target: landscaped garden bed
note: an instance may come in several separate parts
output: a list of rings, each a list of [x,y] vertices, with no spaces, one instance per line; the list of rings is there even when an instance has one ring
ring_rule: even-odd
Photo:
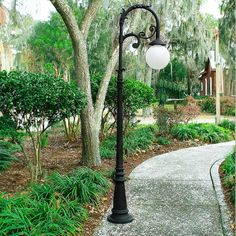
[[[27,205],[20,205],[20,209],[25,212],[25,207],[31,211],[36,210],[42,206],[42,200],[47,206],[51,208],[51,204],[59,204],[59,208],[62,201],[63,205],[72,204],[79,204],[81,214],[80,221],[81,223],[76,226],[71,222],[61,226],[60,230],[67,230],[73,232],[74,226],[78,227],[78,231],[79,235],[90,236],[99,223],[105,212],[111,203],[112,195],[112,189],[103,190],[94,195],[101,196],[96,200],[98,204],[93,204],[96,202],[90,200],[81,204],[81,201],[73,202],[76,198],[67,197],[77,192],[73,189],[74,184],[79,184],[79,182],[74,183],[70,181],[69,173],[78,173],[81,166],[80,160],[81,154],[81,141],[71,144],[67,142],[62,131],[57,126],[50,130],[49,134],[48,146],[42,149],[42,164],[44,171],[44,176],[37,185],[30,186],[30,174],[28,169],[22,161],[14,162],[9,169],[1,173],[0,192],[6,192],[8,199],[8,203],[14,208],[14,202],[22,198],[22,204],[27,201],[32,201],[32,205],[35,204],[37,209],[32,209]],[[183,148],[203,145],[205,140],[201,140],[194,137],[189,137],[189,140],[178,140],[179,137],[173,137],[169,134],[160,134],[157,125],[142,126],[128,130],[124,142],[125,160],[124,164],[127,176],[138,165],[151,157]],[[115,135],[108,135],[101,143],[101,155],[103,159],[102,166],[94,168],[96,174],[103,176],[107,179],[107,187],[114,172],[115,160],[114,161],[115,150]],[[223,129],[230,137],[222,136],[222,139],[216,139],[216,141],[225,141],[232,138],[229,130],[211,125],[208,132],[215,132],[213,126],[216,130]],[[31,222],[32,232],[38,232],[37,220]],[[52,199],[47,203],[42,195],[47,197],[47,191],[51,195]],[[30,147],[26,144],[29,154],[33,156],[33,152],[30,152]],[[41,222],[43,229],[49,227],[45,224]],[[18,153],[17,155],[19,160],[22,156]],[[71,183],[72,188],[66,187]],[[10,214],[9,210],[3,214]],[[27,218],[32,215],[28,212]],[[24,216],[27,213],[23,212]],[[189,125],[182,125],[188,127]],[[73,214],[68,212],[66,214]],[[63,216],[58,213],[60,217]]]

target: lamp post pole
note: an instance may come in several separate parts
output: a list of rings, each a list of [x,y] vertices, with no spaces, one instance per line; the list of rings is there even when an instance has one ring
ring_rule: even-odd
[[[215,32],[215,51],[216,59],[215,57],[216,63],[216,96],[216,112],[215,123],[218,125],[220,122],[220,94],[221,72],[221,68],[219,54],[219,32],[218,28],[216,28],[214,34]]]
[[[160,36],[159,21],[156,14],[149,6],[141,4],[130,6],[127,10],[123,10],[120,18],[119,25],[120,29],[119,36],[119,59],[117,83],[117,135],[116,158],[116,171],[114,177],[115,188],[114,193],[112,214],[109,215],[107,219],[110,222],[120,224],[124,224],[133,221],[133,217],[129,213],[127,206],[126,196],[125,189],[125,176],[123,164],[123,119],[124,115],[123,98],[123,70],[124,72],[123,63],[123,46],[124,40],[130,37],[136,37],[137,42],[132,45],[134,48],[138,48],[140,45],[140,39],[149,39],[156,35],[155,40],[149,44],[152,46],[164,46],[165,44],[160,40]],[[127,17],[128,13],[136,9],[143,9],[149,12],[153,15],[155,19],[156,25],[151,25],[150,28],[151,35],[148,36],[143,32],[136,34],[132,32],[130,33],[124,34],[124,24]]]

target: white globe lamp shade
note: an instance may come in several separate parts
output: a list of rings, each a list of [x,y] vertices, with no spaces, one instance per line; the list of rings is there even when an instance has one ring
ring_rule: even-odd
[[[170,60],[170,54],[168,50],[165,46],[159,45],[153,45],[147,50],[146,55],[146,61],[149,66],[153,69],[159,70],[165,67],[166,67]]]

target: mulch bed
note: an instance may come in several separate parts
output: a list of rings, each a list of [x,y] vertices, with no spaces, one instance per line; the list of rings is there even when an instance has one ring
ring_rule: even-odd
[[[80,162],[81,154],[81,144],[80,142],[73,144],[68,144],[63,136],[58,135],[50,138],[49,147],[42,149],[42,156],[43,168],[46,176],[52,172],[57,171],[61,173],[66,173],[81,166]],[[184,141],[170,140],[173,142],[169,145],[154,145],[147,151],[140,151],[132,155],[125,158],[124,164],[126,175],[128,176],[134,168],[144,161],[154,156],[173,151],[184,148],[203,145],[203,143],[197,140],[196,142],[190,141]],[[5,192],[10,194],[10,195],[20,191],[23,191],[29,186],[30,174],[26,166],[22,162],[14,163],[10,169],[0,174],[0,192]],[[111,203],[113,194],[113,189],[111,189],[109,193],[101,199],[101,202],[98,207],[90,206],[86,206],[90,213],[90,217],[84,226],[83,236],[92,236],[96,227],[100,224],[101,220]],[[108,159],[107,160],[103,160],[101,168],[94,168],[97,169],[110,169],[115,167],[115,159]]]

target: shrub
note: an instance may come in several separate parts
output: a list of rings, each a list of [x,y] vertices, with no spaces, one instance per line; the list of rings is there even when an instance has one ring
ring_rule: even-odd
[[[230,115],[234,116],[235,114],[235,103],[234,98],[225,96],[226,97],[221,97],[220,104],[221,102],[220,108],[221,106],[221,114],[224,115]],[[202,101],[200,103],[201,110],[204,112],[211,113],[215,114],[216,112],[216,104],[215,97],[209,97],[202,99]]]
[[[175,137],[181,140],[198,139],[204,141],[204,142],[213,143],[221,142],[230,140],[231,136],[231,132],[223,128],[213,124],[192,124],[184,125],[186,124],[181,124],[176,126],[172,129],[171,134]]]
[[[4,199],[5,204],[3,208],[0,213],[1,222],[0,227],[0,235],[30,235],[34,236],[41,235],[68,235],[66,234],[74,235],[81,230],[81,224],[87,217],[87,211],[78,204],[78,202],[74,201],[69,202],[64,200],[59,197],[52,197],[49,202],[42,201],[40,202],[32,199],[28,196],[23,194],[8,199]]]
[[[94,203],[94,204],[98,202],[100,196],[105,193],[109,189],[110,185],[108,181],[103,175],[88,168],[80,168],[69,175],[62,175],[56,172],[49,177],[49,185],[53,187],[54,191],[59,193],[65,198],[69,200],[77,200],[80,204],[90,203]]]
[[[189,96],[186,100],[187,100],[187,105],[183,106],[180,109],[179,107],[179,111],[181,114],[181,119],[184,123],[188,123],[191,120],[195,118],[200,115],[200,109],[196,102],[193,98],[194,97]]]
[[[147,126],[145,127],[137,128],[128,132],[124,137],[124,151],[125,155],[128,155],[136,152],[139,150],[147,150],[155,140],[155,133],[158,129],[154,126]],[[112,135],[108,137],[101,143],[100,147],[101,153],[101,157],[104,159],[109,158],[113,158],[115,157],[116,137]]]
[[[215,114],[216,112],[215,98],[213,97],[207,97],[203,99],[202,100],[200,103],[201,110],[204,112],[211,113]]]
[[[174,127],[173,127],[171,131],[172,136],[178,139],[183,140],[195,139],[197,137],[197,133],[196,130],[190,128],[186,125],[178,125]]]
[[[156,102],[155,96],[154,89],[143,83],[135,79],[131,78],[126,78],[124,81],[124,89],[123,93],[124,107],[124,125],[126,130],[131,121],[135,116],[138,109],[141,109],[147,107]],[[108,122],[107,118],[111,115],[114,120],[116,125],[117,101],[117,88],[116,77],[112,77],[108,87],[108,89],[104,106],[104,112],[106,108],[106,111],[103,115],[103,121]],[[94,75],[92,79],[92,88],[93,100],[95,100],[102,77],[98,75]],[[106,127],[103,123],[101,127]]]
[[[159,137],[158,137],[156,141],[157,141],[158,144],[163,145],[167,145],[171,144],[171,142],[168,138],[161,136]]]
[[[60,121],[73,115],[78,114],[85,104],[85,95],[74,85],[67,83],[62,78],[55,78],[50,75],[40,74],[35,74],[17,71],[12,71],[8,73],[5,71],[0,71],[0,109],[3,114],[8,116],[15,125],[15,131],[21,128],[26,130],[31,139],[34,152],[34,160],[33,162],[27,157],[25,151],[25,157],[31,172],[32,177],[32,181],[37,181],[38,177],[42,174],[41,161],[40,157],[41,153],[41,137],[46,130],[55,123]]]
[[[181,122],[182,120],[182,114],[180,110],[179,109],[175,110],[171,110],[167,109],[162,106],[156,106],[154,109],[154,117],[156,120],[156,124],[157,124],[159,128],[159,132],[162,134],[168,134],[173,126]]]
[[[224,119],[226,120],[222,120],[219,125],[220,126],[226,129],[228,129],[234,132],[235,130],[235,122],[233,121],[228,120]]]
[[[222,172],[223,170],[224,176],[223,181],[226,186],[228,187],[228,191],[232,202],[235,203],[235,149],[234,152],[233,152],[227,156],[221,167]]]
[[[45,235],[78,235],[81,231],[82,223],[88,218],[88,212],[84,207],[86,204],[97,203],[100,197],[107,191],[110,186],[110,183],[102,174],[87,168],[80,168],[67,176],[55,173],[49,177],[45,184],[35,184],[31,186],[28,193],[20,194],[10,197],[4,195],[0,195],[0,235],[28,235],[32,236]]]

